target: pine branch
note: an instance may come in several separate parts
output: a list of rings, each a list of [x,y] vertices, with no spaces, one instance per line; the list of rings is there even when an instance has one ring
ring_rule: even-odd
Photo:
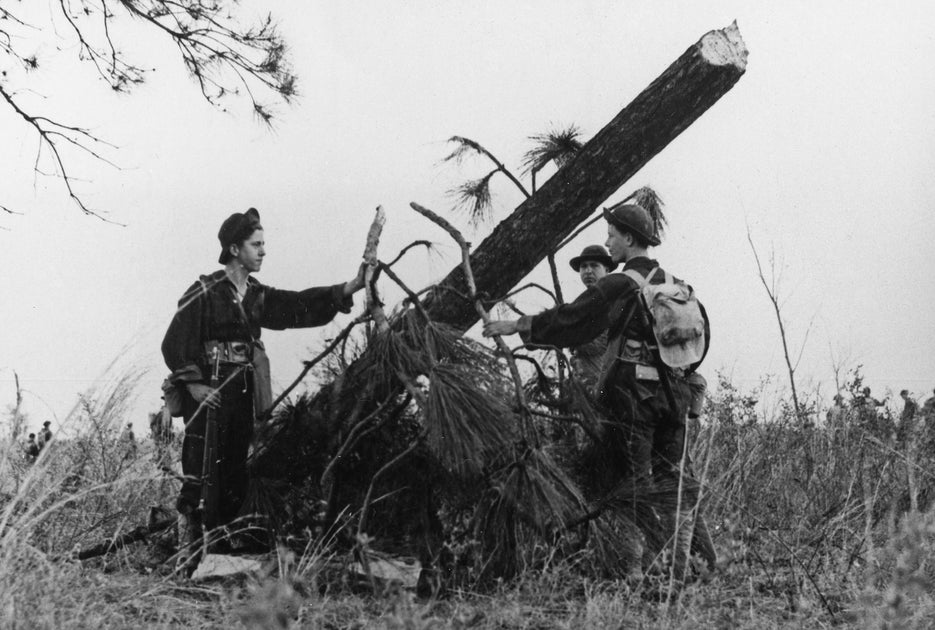
[[[551,162],[555,163],[558,168],[562,167],[574,157],[584,144],[579,140],[580,130],[576,125],[571,125],[562,130],[553,130],[547,133],[530,136],[530,140],[534,141],[535,145],[525,154],[523,161],[523,174],[527,175],[536,173]]]
[[[490,317],[478,298],[476,286],[471,268],[470,255],[470,246],[459,231],[445,219],[428,209],[412,201],[409,205],[415,210],[446,231],[458,244],[462,253],[462,265],[471,298],[478,314],[485,323],[490,322]],[[507,362],[514,381],[517,402],[524,415],[528,420],[529,410],[523,389],[522,381],[516,364],[504,340],[499,336],[495,336],[494,340]],[[526,437],[535,437],[531,434]]]

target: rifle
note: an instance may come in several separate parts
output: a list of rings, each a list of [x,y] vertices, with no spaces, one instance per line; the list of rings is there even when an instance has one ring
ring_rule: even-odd
[[[210,531],[217,525],[219,500],[218,459],[218,444],[217,413],[213,407],[208,406],[206,413],[200,504],[199,508],[202,516],[202,521],[205,531]],[[214,347],[212,354],[212,370],[210,384],[213,392],[217,391],[219,384],[219,366],[220,358],[218,348]]]

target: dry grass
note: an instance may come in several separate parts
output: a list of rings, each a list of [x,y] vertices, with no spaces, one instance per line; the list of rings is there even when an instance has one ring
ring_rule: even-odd
[[[693,443],[694,468],[708,491],[706,510],[720,557],[718,571],[692,580],[668,606],[658,601],[658,586],[635,579],[603,580],[596,577],[594,550],[563,557],[557,548],[543,550],[519,577],[482,592],[456,591],[425,601],[391,585],[375,594],[352,583],[341,568],[350,558],[326,542],[314,541],[304,550],[274,553],[262,577],[199,586],[173,574],[159,545],[138,545],[86,563],[69,559],[72,550],[144,522],[151,504],[171,505],[172,484],[155,473],[148,440],[131,456],[116,435],[123,423],[121,399],[133,385],[129,383],[83,406],[72,421],[84,429],[72,440],[57,439],[35,464],[27,465],[9,442],[0,457],[3,493],[0,506],[0,628],[250,627],[255,628],[821,628],[831,627],[926,628],[935,626],[934,588],[935,514],[927,509],[935,445],[924,429],[914,434],[914,450],[898,445],[884,431],[886,417],[876,423],[852,409],[841,428],[805,427],[784,419],[782,410],[767,422],[749,405],[750,399],[723,382]],[[913,470],[920,512],[912,512],[908,470]]]

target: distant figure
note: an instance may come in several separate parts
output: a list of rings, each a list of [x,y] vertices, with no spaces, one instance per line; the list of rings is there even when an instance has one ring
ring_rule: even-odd
[[[884,405],[884,403],[874,398],[871,394],[871,387],[864,387],[860,396],[858,397],[856,402],[861,406],[867,407],[873,410]]]
[[[121,435],[120,440],[126,449],[127,456],[132,457],[136,456],[137,446],[132,427],[132,423],[128,423]]]
[[[900,391],[900,395],[904,401],[904,406],[897,429],[897,443],[904,444],[910,439],[915,427],[915,421],[918,410],[918,405],[915,400],[910,397],[908,390],[904,389]]]
[[[571,352],[571,363],[577,378],[585,384],[588,390],[592,393],[597,383],[600,373],[603,356],[607,346],[607,331],[603,331],[600,335],[593,340],[573,348]],[[617,263],[613,261],[602,245],[591,245],[584,248],[579,256],[570,259],[570,266],[577,272],[586,290],[591,288],[600,280],[617,267]]]
[[[933,395],[926,399],[923,404],[922,409],[922,415],[927,421],[935,417],[935,390],[933,390]]]
[[[840,429],[844,427],[846,409],[844,405],[844,397],[838,392],[834,397],[834,404],[827,412],[826,416],[827,426],[833,429]]]
[[[892,439],[895,429],[893,421],[888,413],[880,413],[880,408],[886,405],[872,396],[870,387],[864,387],[860,395],[855,398],[854,403],[858,424],[864,431],[878,439],[886,441]]]
[[[150,434],[151,438],[156,445],[162,447],[166,447],[171,444],[174,435],[172,425],[172,418],[167,407],[164,405],[156,412],[149,414],[149,420]]]
[[[36,441],[36,433],[29,433],[28,439],[25,450],[26,460],[31,463],[37,459],[40,453],[40,448]]]
[[[40,431],[38,438],[38,448],[41,450],[47,444],[52,440],[53,435],[50,429],[51,422],[46,420],[43,424],[43,427]]]
[[[933,390],[933,395],[929,397],[924,401],[920,412],[921,420],[919,430],[919,451],[929,457],[935,456],[935,390]]]

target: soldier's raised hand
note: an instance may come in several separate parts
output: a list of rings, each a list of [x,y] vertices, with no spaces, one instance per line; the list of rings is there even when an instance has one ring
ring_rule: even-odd
[[[355,278],[345,283],[344,288],[344,295],[347,296],[351,295],[364,288],[365,284],[365,274],[369,264],[365,262],[360,265],[357,274]]]

